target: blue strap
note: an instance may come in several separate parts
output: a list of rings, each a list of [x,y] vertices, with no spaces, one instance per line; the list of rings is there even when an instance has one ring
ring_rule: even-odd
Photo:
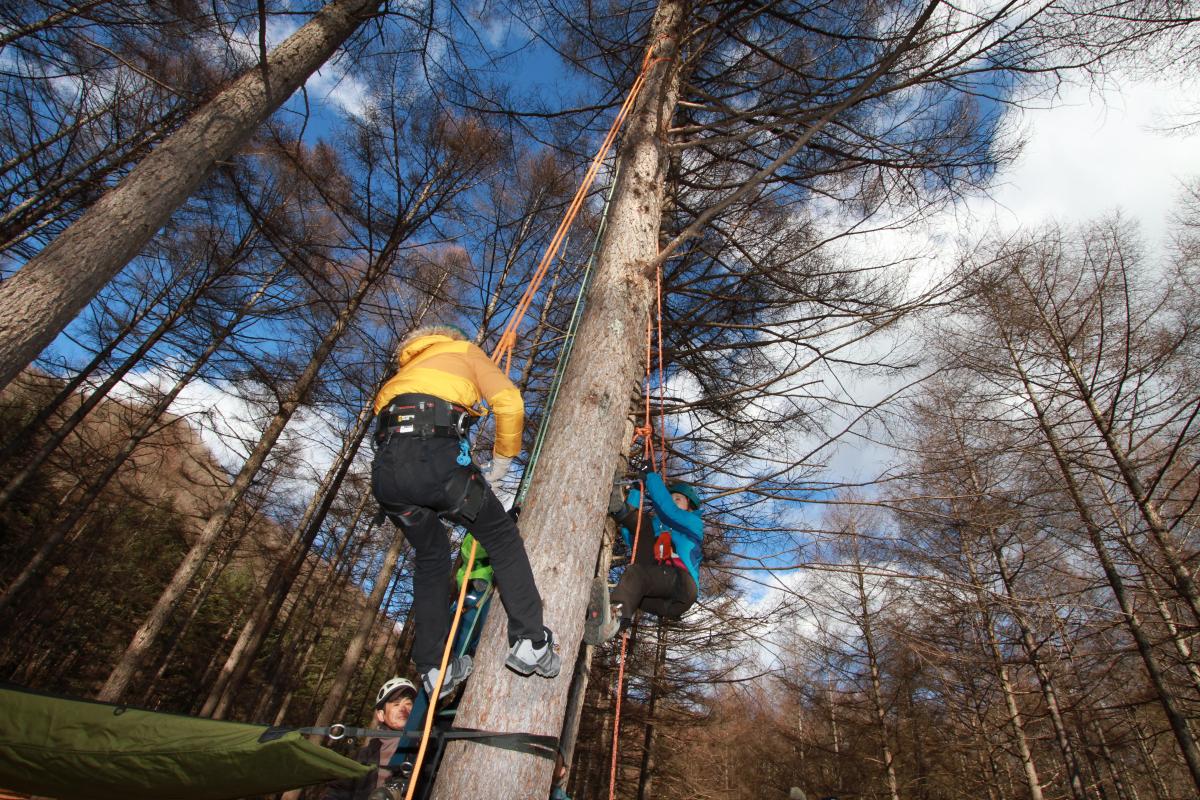
[[[464,467],[469,466],[472,462],[470,454],[470,446],[468,440],[464,438],[459,440],[459,453],[456,458],[457,464]]]

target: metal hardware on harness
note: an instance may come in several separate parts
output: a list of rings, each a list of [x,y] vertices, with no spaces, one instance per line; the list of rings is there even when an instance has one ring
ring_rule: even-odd
[[[466,438],[462,438],[459,443],[459,452],[456,458],[456,463],[464,467],[469,466],[472,462],[470,454],[470,445]]]
[[[402,394],[391,399],[386,407],[378,413],[375,440],[378,445],[384,445],[393,435],[424,437],[455,437],[464,440],[475,418],[464,408],[432,395]]]

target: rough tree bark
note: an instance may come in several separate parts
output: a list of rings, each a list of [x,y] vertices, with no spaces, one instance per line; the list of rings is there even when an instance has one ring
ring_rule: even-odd
[[[4,387],[52,341],[87,303],[136,255],[205,178],[216,163],[228,159],[361,24],[375,14],[380,0],[334,0],[268,55],[265,64],[252,67],[197,112],[89,210],[11,278],[0,285],[0,388]]]
[[[654,15],[648,40],[661,60],[655,64],[627,124],[626,138],[618,158],[622,180],[615,192],[573,358],[567,366],[556,411],[521,517],[526,543],[545,606],[545,622],[555,633],[566,668],[557,679],[522,678],[502,667],[508,646],[502,614],[492,615],[482,635],[475,670],[458,713],[456,726],[557,736],[561,731],[571,676],[582,633],[590,582],[604,529],[606,500],[617,454],[623,450],[624,425],[643,366],[644,337],[654,292],[653,275],[646,267],[657,255],[668,154],[664,135],[677,101],[680,71],[674,58],[685,5],[681,0],[661,0]],[[553,764],[544,758],[455,741],[448,750],[435,789],[435,800],[469,796],[481,800],[544,796],[549,792]]]

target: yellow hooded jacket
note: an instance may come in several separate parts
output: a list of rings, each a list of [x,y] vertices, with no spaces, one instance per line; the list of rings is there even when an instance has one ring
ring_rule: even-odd
[[[482,398],[486,400],[495,416],[495,456],[512,458],[520,453],[524,418],[524,405],[519,391],[500,368],[475,344],[440,334],[415,337],[403,347],[398,360],[400,369],[383,387],[375,399],[374,409],[377,414],[397,395],[410,393],[431,395],[470,409],[479,416],[484,413],[475,408]]]

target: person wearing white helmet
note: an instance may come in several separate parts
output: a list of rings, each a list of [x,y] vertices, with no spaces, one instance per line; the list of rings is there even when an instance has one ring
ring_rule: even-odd
[[[370,738],[355,755],[355,761],[376,767],[373,771],[356,780],[344,780],[331,783],[322,794],[322,800],[367,800],[373,791],[383,786],[392,776],[392,771],[386,767],[390,763],[400,741],[400,737]],[[393,677],[384,683],[377,692],[372,724],[379,729],[403,731],[410,715],[417,690],[413,682],[403,677]]]

